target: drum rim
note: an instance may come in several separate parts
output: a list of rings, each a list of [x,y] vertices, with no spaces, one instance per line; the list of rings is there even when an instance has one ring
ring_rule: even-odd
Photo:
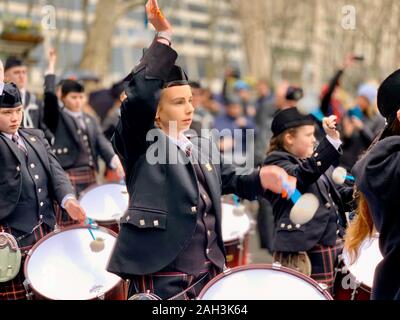
[[[128,187],[124,184],[122,184],[114,182],[108,182],[106,183],[99,183],[93,184],[82,191],[79,196],[78,201],[80,203],[87,193],[99,187],[111,185],[121,186]],[[122,216],[121,214],[121,217],[117,219],[113,219],[101,220],[93,218],[88,215],[88,217],[99,223],[108,224],[113,224],[118,223],[118,222]],[[128,208],[129,206],[129,200],[128,202]],[[127,190],[128,194],[129,196],[129,192]]]
[[[42,238],[37,242],[35,244],[29,251],[26,257],[23,268],[24,277],[27,282],[30,289],[35,293],[47,300],[55,300],[52,298],[48,297],[44,294],[37,290],[31,282],[27,274],[28,265],[32,255],[37,248],[44,242],[49,239],[58,234],[72,230],[79,229],[88,229],[87,226],[79,225],[71,225],[73,226],[64,227],[61,229],[53,231]],[[117,238],[118,236],[116,232],[104,227],[100,226],[95,229],[99,229]],[[110,292],[114,290],[122,284],[123,286],[124,280],[119,277],[121,279],[107,292]],[[92,298],[88,300],[96,300],[96,298]]]
[[[272,264],[249,264],[251,265],[237,266],[239,267],[230,268],[216,276],[207,283],[200,292],[197,298],[198,300],[202,299],[205,294],[211,286],[221,279],[226,277],[233,273],[240,271],[249,270],[260,270],[258,269],[266,270],[264,269],[288,273],[304,280],[315,287],[327,300],[333,300],[333,298],[328,291],[323,289],[315,280],[293,269],[282,266],[278,267]]]

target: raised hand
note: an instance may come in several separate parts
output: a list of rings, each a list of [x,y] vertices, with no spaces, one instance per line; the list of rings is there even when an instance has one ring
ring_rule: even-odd
[[[158,5],[157,0],[149,0],[146,5],[146,11],[149,22],[152,24],[157,32],[172,32],[172,28],[169,22],[163,15]]]
[[[323,118],[323,120],[322,122],[325,133],[333,139],[337,140],[340,139],[340,134],[336,127],[337,116],[333,116]]]
[[[57,60],[57,54],[55,49],[54,48],[50,48],[48,52],[48,71],[50,74],[54,74],[55,72],[55,68]]]

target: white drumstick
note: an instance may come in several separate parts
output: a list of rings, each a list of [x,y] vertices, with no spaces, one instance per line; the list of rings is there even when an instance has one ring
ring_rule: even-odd
[[[94,237],[94,235],[91,229],[93,224],[93,221],[89,218],[87,218],[87,222],[89,226],[88,229],[89,232],[93,239],[90,244],[90,248],[92,252],[99,252],[105,249],[104,239],[99,237]]]
[[[350,180],[353,181],[355,180],[353,176],[349,175],[348,174],[346,169],[342,167],[336,167],[332,173],[332,178],[335,183],[341,185],[343,185],[346,180]]]
[[[290,216],[289,217],[292,222],[297,225],[298,224],[300,225],[305,224],[311,221],[319,207],[319,202],[316,196],[310,193],[307,193],[303,195],[296,189],[290,194],[289,186],[287,182],[283,181],[283,186],[288,194],[289,198],[294,204],[290,212]]]
[[[306,193],[299,198],[292,208],[290,212],[290,219],[294,224],[298,224],[302,225],[307,223],[312,220],[319,207],[319,202],[316,196],[310,193]]]

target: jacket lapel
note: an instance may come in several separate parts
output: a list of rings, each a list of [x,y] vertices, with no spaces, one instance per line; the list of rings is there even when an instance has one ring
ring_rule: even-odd
[[[22,131],[19,131],[19,134],[24,138],[24,142],[29,144],[31,148],[35,151],[38,156],[48,172],[50,172],[50,166],[47,155],[48,153],[43,144],[40,142],[38,137],[31,135],[28,134]]]
[[[80,143],[79,139],[76,132],[78,129],[76,124],[75,121],[72,116],[69,115],[65,112],[63,112],[61,113],[66,124],[67,129],[69,130],[71,135],[75,142],[79,145]]]
[[[0,135],[1,139],[5,140],[4,141],[8,146],[16,158],[20,163],[24,161],[24,159],[22,159],[22,154],[16,149],[18,148],[13,141],[12,141],[8,138],[1,134]]]
[[[208,161],[208,157],[204,156],[194,145],[193,150],[193,155],[197,161],[203,173],[207,183],[207,185],[211,194],[210,195],[215,206],[220,202],[220,196],[221,194],[219,186],[219,180],[216,175],[217,173],[213,164]]]

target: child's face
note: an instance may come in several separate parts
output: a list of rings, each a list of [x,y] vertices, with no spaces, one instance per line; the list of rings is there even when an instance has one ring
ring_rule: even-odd
[[[84,105],[85,101],[85,97],[84,93],[75,92],[71,92],[62,98],[62,101],[65,107],[72,111],[77,112],[81,111]]]
[[[156,115],[156,119],[159,126],[165,133],[175,135],[173,131],[178,134],[189,129],[192,122],[194,110],[192,103],[192,93],[190,85],[181,85],[163,89]]]
[[[287,134],[285,137],[285,147],[288,151],[294,155],[299,158],[307,158],[312,156],[316,142],[316,139],[314,135],[315,129],[314,125],[305,125],[297,128],[295,135]]]
[[[12,108],[1,108],[0,106],[0,132],[3,132],[9,134],[15,134],[15,133],[19,128],[21,124],[23,116],[23,106],[18,106],[20,107]]]

